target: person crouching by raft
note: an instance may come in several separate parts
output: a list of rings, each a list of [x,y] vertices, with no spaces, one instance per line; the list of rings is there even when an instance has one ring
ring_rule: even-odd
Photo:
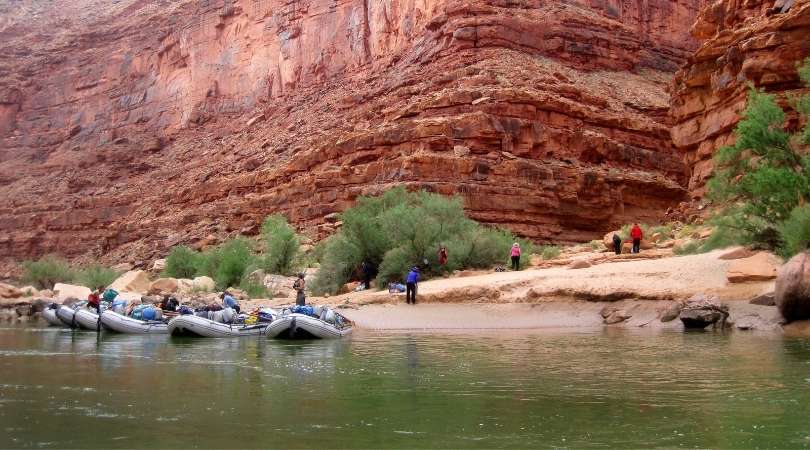
[[[417,287],[419,279],[419,269],[417,266],[413,266],[407,275],[406,280],[406,304],[416,304],[416,299]]]
[[[305,291],[305,273],[299,273],[297,278],[293,285],[293,288],[296,292],[296,305],[304,306],[306,304]]]
[[[512,270],[519,271],[521,251],[519,244],[516,241],[511,248],[511,260]]]
[[[634,223],[632,228],[630,234],[632,241],[632,253],[636,253],[636,254],[640,252],[640,244],[643,237],[643,233],[641,229],[637,223]]]
[[[160,304],[160,308],[165,311],[173,312],[177,311],[179,304],[178,300],[174,296],[164,295],[162,300]]]
[[[621,254],[622,248],[622,240],[620,236],[616,233],[614,233],[612,239],[615,254],[617,255]]]
[[[96,314],[100,314],[100,304],[101,294],[104,288],[99,287],[88,295],[88,307],[96,310]]]
[[[223,292],[220,297],[222,300],[222,304],[224,308],[233,308],[238,314],[241,309],[236,299],[227,292]]]

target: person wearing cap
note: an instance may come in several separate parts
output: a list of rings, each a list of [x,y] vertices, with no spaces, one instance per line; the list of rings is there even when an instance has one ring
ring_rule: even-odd
[[[241,309],[237,301],[231,294],[227,292],[223,292],[220,297],[222,300],[222,306],[225,308],[233,308],[238,314]]]
[[[406,303],[411,304],[416,304],[416,299],[417,286],[419,279],[419,268],[415,266],[411,268],[411,269],[406,278]]]
[[[297,278],[293,285],[293,289],[296,291],[296,305],[304,306],[306,304],[305,295],[305,273],[299,273]]]

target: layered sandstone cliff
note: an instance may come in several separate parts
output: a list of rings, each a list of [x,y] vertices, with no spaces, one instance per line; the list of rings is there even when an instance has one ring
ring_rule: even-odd
[[[583,0],[570,2],[517,0],[296,0],[210,0],[178,2],[130,0],[60,2],[16,2],[2,11],[0,57],[0,184],[0,254],[19,259],[49,252],[139,261],[155,256],[176,243],[206,244],[235,233],[255,233],[262,216],[279,210],[304,229],[323,237],[332,227],[323,217],[348,207],[356,197],[399,184],[463,195],[472,217],[542,241],[585,240],[630,220],[655,220],[685,196],[686,171],[669,140],[666,86],[673,71],[694,49],[687,30],[697,12],[698,0]]]
[[[686,163],[690,168],[689,190],[695,198],[705,194],[705,182],[712,173],[712,156],[719,147],[733,143],[733,130],[745,108],[749,85],[778,95],[784,107],[789,108],[789,97],[802,92],[796,66],[810,54],[810,0],[719,0],[704,8],[693,28],[693,34],[702,40],[701,46],[677,74],[674,83],[671,113],[674,121],[672,136],[674,145],[685,153]]]

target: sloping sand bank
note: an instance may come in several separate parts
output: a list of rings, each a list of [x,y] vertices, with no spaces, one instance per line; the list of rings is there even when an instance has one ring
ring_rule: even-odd
[[[406,305],[404,294],[391,294],[386,291],[364,291],[326,298],[310,298],[309,302],[334,305],[361,328],[385,330],[476,329],[515,329],[605,326],[600,312],[606,307],[618,308],[632,317],[610,327],[682,328],[680,321],[660,322],[660,316],[675,303],[700,293],[716,295],[730,306],[730,322],[735,328],[761,330],[781,330],[779,313],[775,307],[748,304],[749,299],[774,290],[774,282],[728,283],[726,274],[730,261],[718,259],[724,250],[698,255],[652,259],[637,259],[622,257],[583,269],[554,268],[530,269],[518,272],[478,273],[420,283],[416,305]],[[289,299],[276,299],[275,304],[289,304]]]

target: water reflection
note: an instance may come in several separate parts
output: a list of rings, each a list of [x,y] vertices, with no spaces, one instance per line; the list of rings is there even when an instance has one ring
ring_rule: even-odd
[[[269,341],[263,338],[225,339],[183,339],[164,336],[133,336],[44,329],[0,328],[0,422],[0,447],[190,447],[213,448],[256,447],[451,448],[696,446],[701,447],[804,447],[810,443],[807,421],[810,396],[810,343],[806,340],[742,333],[708,333],[694,334],[607,329],[484,333],[472,335],[445,333],[376,334],[360,332],[345,341]]]

